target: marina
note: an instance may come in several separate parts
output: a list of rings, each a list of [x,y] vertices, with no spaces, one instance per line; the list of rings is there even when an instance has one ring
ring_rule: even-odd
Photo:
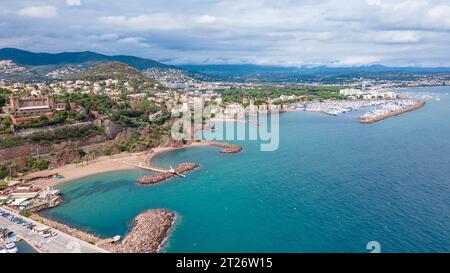
[[[430,97],[421,97],[422,100],[408,99],[402,99],[398,98],[385,100],[386,99],[366,100],[338,100],[316,101],[283,105],[285,111],[289,111],[298,110],[310,112],[319,112],[331,116],[335,116],[364,109],[371,109],[359,116],[358,118],[361,123],[372,123],[383,120],[387,118],[415,110],[420,108],[425,105],[424,99],[430,99]],[[440,101],[437,98],[436,101]]]
[[[337,100],[329,101],[321,101],[307,102],[304,107],[305,111],[314,112],[320,112],[328,115],[335,116],[349,112],[356,111],[361,108],[380,105],[387,103],[385,100],[341,100],[343,101]]]
[[[375,107],[375,109],[359,117],[360,123],[372,123],[380,121],[390,117],[396,116],[404,113],[419,109],[425,105],[425,102],[421,102],[410,100],[403,100],[399,101],[395,101]]]

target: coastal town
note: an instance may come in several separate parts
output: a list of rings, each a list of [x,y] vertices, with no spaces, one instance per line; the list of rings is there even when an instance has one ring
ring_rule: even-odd
[[[40,252],[50,252],[73,251],[60,246],[70,238],[83,245],[83,252],[158,252],[163,250],[163,245],[177,217],[176,212],[159,209],[146,211],[136,217],[134,227],[122,238],[119,234],[113,238],[103,238],[43,217],[39,212],[60,205],[64,198],[57,186],[85,176],[115,170],[141,169],[150,172],[136,181],[138,185],[147,186],[163,182],[177,177],[183,177],[202,166],[193,162],[186,162],[169,169],[160,168],[152,163],[152,158],[159,154],[177,149],[201,146],[213,146],[219,148],[221,154],[232,154],[242,152],[242,147],[221,142],[211,142],[195,139],[176,141],[170,138],[167,131],[182,111],[194,112],[196,104],[220,106],[223,110],[204,117],[205,129],[211,129],[210,124],[219,121],[242,121],[248,113],[238,110],[249,106],[267,113],[298,111],[315,112],[336,116],[352,112],[359,113],[354,122],[368,124],[424,107],[425,101],[405,97],[395,91],[396,83],[376,83],[369,81],[358,81],[351,85],[310,85],[222,82],[206,82],[195,79],[175,69],[150,69],[140,72],[120,63],[107,63],[89,70],[75,67],[49,73],[50,81],[38,82],[27,82],[0,80],[0,93],[3,103],[0,118],[0,160],[1,166],[0,201],[2,205],[0,224],[3,236],[0,245],[1,252],[16,252],[15,243],[22,238]],[[10,61],[2,61],[0,68],[11,73],[26,71]],[[82,77],[60,80],[56,78],[81,72]],[[431,83],[422,81],[418,85]]]
[[[130,1],[108,0],[2,0],[0,12],[0,273],[22,270],[66,270],[56,264],[68,256],[66,266],[74,270],[108,266],[182,272],[298,272],[309,262],[313,268],[330,267],[388,268],[378,261],[385,258],[418,268],[421,254],[429,258],[450,252],[450,45],[450,0],[288,0],[270,1],[212,0]]]

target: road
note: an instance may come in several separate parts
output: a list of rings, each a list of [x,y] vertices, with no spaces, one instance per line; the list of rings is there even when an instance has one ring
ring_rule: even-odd
[[[39,251],[45,253],[107,253],[107,251],[69,235],[56,230],[57,235],[49,238],[45,238],[41,235],[29,230],[25,227],[2,217],[0,217],[0,227],[4,227],[13,232],[18,236],[24,239],[28,243],[34,247]],[[0,211],[8,213],[39,226],[46,226],[29,219],[7,210],[0,208]]]

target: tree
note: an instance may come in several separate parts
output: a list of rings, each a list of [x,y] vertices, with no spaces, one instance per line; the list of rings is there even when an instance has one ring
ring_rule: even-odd
[[[8,229],[1,229],[0,234],[0,238],[5,239],[8,237],[8,233],[9,233]]]
[[[76,148],[78,149],[74,149],[79,153],[80,157],[84,157],[86,154],[86,152],[81,148]]]
[[[76,120],[78,121],[82,121],[86,120],[87,117],[86,114],[82,113],[77,113],[75,117]]]
[[[11,94],[11,91],[7,89],[1,88],[0,89],[0,108],[4,106],[5,106],[6,102],[7,102],[8,98]]]
[[[23,209],[25,210],[22,210],[18,213],[22,216],[25,217],[29,217],[31,216],[31,212],[28,212],[30,211]]]
[[[44,123],[48,122],[48,120],[47,116],[43,115],[42,114],[39,118],[39,122]]]
[[[1,107],[5,106],[6,102],[6,98],[2,96],[0,96],[0,107]]]
[[[151,102],[147,99],[144,99],[140,100],[136,108],[137,111],[143,112],[148,114],[149,113],[153,113],[158,111],[159,110],[157,106],[152,102]]]
[[[0,179],[2,179],[8,176],[8,171],[7,167],[6,167],[2,165],[0,167]]]

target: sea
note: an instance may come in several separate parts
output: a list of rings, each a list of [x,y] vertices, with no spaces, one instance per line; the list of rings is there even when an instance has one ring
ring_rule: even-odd
[[[136,215],[148,209],[163,208],[177,212],[178,219],[164,248],[165,252],[219,252],[342,253],[365,253],[375,251],[394,253],[435,252],[450,252],[450,95],[450,87],[401,89],[397,91],[415,94],[431,93],[432,97],[423,108],[372,124],[360,124],[356,118],[361,112],[352,112],[334,117],[312,112],[287,112],[279,115],[279,147],[274,151],[261,151],[260,141],[248,140],[228,141],[244,147],[241,153],[229,155],[220,154],[217,147],[202,147],[185,149],[163,154],[155,158],[155,163],[165,168],[184,162],[197,162],[202,167],[187,174],[186,178],[177,177],[160,184],[148,186],[136,185],[135,180],[148,172],[140,170],[121,171],[91,176],[60,186],[65,203],[42,213],[46,216],[101,236],[125,235]],[[223,130],[219,124],[215,130]]]

